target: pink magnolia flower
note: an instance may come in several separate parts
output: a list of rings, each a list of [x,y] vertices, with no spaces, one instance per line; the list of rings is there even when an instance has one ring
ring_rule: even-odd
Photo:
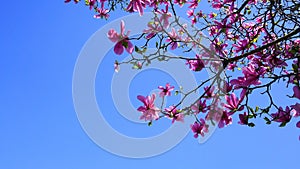
[[[191,20],[192,24],[193,25],[197,23],[197,19],[194,15],[194,18],[193,16]]]
[[[177,48],[179,43],[175,41],[178,40],[179,37],[178,36],[174,28],[172,28],[171,32],[168,33],[168,37],[169,36],[166,40],[166,42],[170,42],[171,48],[171,50],[173,50]]]
[[[137,96],[138,100],[139,100],[145,105],[138,107],[140,108],[136,109],[142,113],[142,117],[141,115],[140,119],[145,119],[145,121],[157,120],[159,118],[159,114],[160,110],[154,105],[154,103],[156,96],[155,94],[152,94],[152,96],[148,96],[146,97],[139,95]]]
[[[188,0],[174,0],[174,4],[178,4],[181,8],[187,1]]]
[[[271,114],[271,117],[272,115],[274,121],[277,122],[286,123],[290,121],[292,116],[291,116],[290,112],[291,112],[288,106],[286,106],[285,112],[282,107],[279,107],[279,108],[278,112]]]
[[[256,4],[258,0],[251,0],[247,3],[250,4]]]
[[[294,105],[289,106],[292,108],[293,116],[295,117],[299,117],[300,115],[300,104],[298,103],[297,103]]]
[[[225,81],[222,83],[225,85],[221,86],[220,90],[225,94],[229,93],[233,88],[233,86],[229,83]]]
[[[165,110],[167,113],[167,117],[171,118],[172,119],[172,123],[174,123],[176,121],[184,122],[184,114],[183,114],[179,112],[178,111],[175,107],[176,106],[170,106],[169,108],[165,108]]]
[[[259,77],[267,72],[265,67],[260,67],[256,69],[254,65],[252,64],[249,65],[249,66],[242,68],[242,71],[244,75],[244,77],[238,77],[238,79],[234,79],[229,82],[233,85],[235,85],[235,89],[240,88],[249,87],[247,86],[254,85],[258,85],[262,83],[259,81]]]
[[[187,60],[186,66],[187,65],[189,65],[190,70],[195,71],[201,71],[205,66],[203,62],[198,54],[196,54],[196,59]]]
[[[188,16],[189,17],[194,16],[194,11],[195,10],[191,9],[186,12]]]
[[[89,8],[90,10],[94,8],[94,6],[97,2],[97,0],[89,0],[85,2],[89,5]]]
[[[170,96],[171,95],[171,91],[175,90],[174,89],[174,86],[170,86],[170,85],[168,82],[165,87],[161,86],[158,86],[158,87],[161,91],[159,95],[161,96],[159,97]]]
[[[223,2],[222,4],[219,0],[215,0],[213,1],[212,2],[212,7],[217,10],[218,10],[223,6]]]
[[[197,100],[197,103],[191,106],[192,111],[196,114],[198,114],[200,112],[206,113],[209,108],[206,104],[206,100],[203,101],[203,103],[200,99],[198,102]]]
[[[143,14],[143,8],[145,8],[148,3],[149,5],[149,1],[147,0],[130,0],[130,2],[127,8],[127,11],[131,12],[135,12],[138,11],[141,17]]]
[[[270,55],[268,56],[264,59],[270,68],[278,67],[279,68],[286,66],[288,66],[286,62],[283,60],[273,55]]]
[[[247,125],[248,123],[248,116],[246,112],[243,113],[245,114],[239,114],[239,119],[241,120],[237,123],[243,125]]]
[[[168,13],[168,5],[166,5],[165,11],[164,9],[160,10],[157,10],[156,12],[161,15],[159,21],[163,24],[163,28],[168,29],[169,25],[170,25],[169,20],[170,17],[171,19],[172,15],[169,11]]]
[[[235,67],[237,67],[236,63],[230,63],[229,65],[228,63],[227,69],[230,70],[234,70]]]
[[[243,51],[249,47],[248,45],[250,41],[248,40],[250,39],[245,39],[238,41],[238,44],[234,44],[231,46],[235,47],[235,50],[233,50],[237,53],[241,51]]]
[[[192,0],[187,3],[191,5],[187,8],[193,9],[196,9],[198,5],[198,2],[200,1],[196,0]]]
[[[210,19],[211,19],[217,16],[217,14],[212,12],[208,15]]]
[[[293,97],[295,97],[299,99],[300,99],[300,88],[298,86],[294,86],[293,89],[294,93]]]
[[[143,32],[149,34],[145,37],[148,39],[150,39],[156,35],[157,33],[162,31],[163,30],[159,23],[158,19],[156,18],[155,17],[154,22],[150,22],[147,24],[148,28],[148,29],[143,30]]]
[[[205,120],[201,118],[200,120],[200,124],[199,122],[195,122],[194,124],[190,125],[191,128],[194,134],[194,137],[197,138],[198,138],[199,133],[203,138],[204,136],[205,135],[203,134],[208,133],[208,126],[209,125],[205,124]]]
[[[215,96],[215,94],[213,93],[215,89],[215,87],[213,86],[211,87],[208,86],[204,87],[204,89],[205,93],[206,91],[205,96],[205,97],[209,99]]]
[[[244,108],[244,106],[239,107],[240,103],[243,101],[245,94],[246,90],[244,88],[243,91],[241,93],[240,97],[241,97],[240,99],[236,97],[236,96],[233,92],[230,96],[226,95],[225,97],[227,104],[223,104],[224,107],[232,111],[232,112],[239,111],[243,110]]]
[[[116,61],[114,64],[114,69],[116,73],[118,73],[120,69],[119,63]]]
[[[218,33],[218,29],[217,26],[212,26],[208,28],[209,32],[209,35],[212,36]]]
[[[96,14],[95,13],[94,18],[99,19],[99,18],[103,18],[107,19],[109,16],[108,12],[110,11],[108,10],[103,7],[100,8],[97,8],[96,10],[98,14]]]
[[[125,25],[123,20],[122,20],[120,25],[120,29],[121,31],[119,35],[114,29],[109,30],[109,32],[107,34],[108,38],[113,42],[117,42],[114,48],[114,52],[118,55],[121,55],[123,53],[124,49],[124,47],[126,51],[131,54],[132,53],[134,48],[132,43],[128,40],[128,36],[130,31],[127,31],[126,35],[125,32]]]
[[[296,125],[296,127],[300,128],[300,121],[298,121]]]
[[[218,125],[219,128],[223,128],[225,126],[232,124],[232,118],[226,110],[224,111],[223,112],[223,113],[219,122]]]
[[[226,47],[229,45],[225,43],[223,43],[220,41],[219,40],[217,37],[211,44],[210,48],[214,50],[213,51],[217,52],[217,54],[222,55],[223,53],[227,54],[228,52],[226,49]]]
[[[75,3],[76,4],[81,0],[73,0]],[[72,0],[66,0],[63,2],[68,3]]]

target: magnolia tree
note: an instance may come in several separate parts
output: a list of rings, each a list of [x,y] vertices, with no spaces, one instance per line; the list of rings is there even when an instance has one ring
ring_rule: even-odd
[[[277,123],[283,127],[293,119],[300,116],[300,84],[300,2],[296,0],[208,0],[211,10],[203,9],[200,0],[132,0],[128,1],[118,0],[85,0],[85,5],[96,12],[95,18],[108,19],[110,14],[117,9],[131,13],[136,12],[142,16],[145,10],[153,12],[153,17],[137,37],[129,37],[129,31],[125,33],[125,23],[121,21],[120,33],[113,29],[107,32],[107,37],[115,43],[114,52],[117,56],[126,52],[132,57],[128,60],[114,63],[115,71],[119,71],[121,64],[133,64],[133,68],[141,69],[155,60],[163,62],[175,59],[184,60],[190,71],[200,72],[207,68],[212,74],[209,78],[200,82],[194,90],[185,91],[184,86],[176,90],[174,86],[168,83],[158,87],[160,91],[159,95],[152,94],[148,96],[137,95],[137,99],[141,101],[142,106],[136,108],[141,114],[140,120],[148,121],[150,125],[154,121],[166,117],[175,122],[183,122],[186,116],[195,116],[195,122],[190,125],[195,137],[203,136],[210,131],[210,124],[216,125],[220,128],[232,124],[232,116],[238,116],[240,125],[255,126],[255,120],[260,118],[264,120],[266,124]],[[278,84],[287,89],[288,93],[279,93],[289,101],[290,105],[281,105],[274,100],[274,86]],[[168,106],[155,104],[155,99],[160,96],[164,102],[165,97],[169,97],[179,94],[183,96],[179,102]],[[262,106],[250,104],[251,99],[255,99],[257,90],[262,97],[266,97],[266,105]],[[188,96],[196,91],[199,93],[198,98],[185,107],[180,106]],[[178,50],[182,54],[175,56],[167,55],[169,50]],[[180,22],[183,13],[189,20],[189,26],[185,23]],[[150,54],[146,52],[151,45],[155,47],[155,51]],[[144,45],[133,45],[136,41]],[[295,126],[300,128],[299,119]],[[209,45],[203,45],[203,41],[207,41]],[[65,0],[66,4],[72,0]],[[81,0],[74,0],[75,4]]]

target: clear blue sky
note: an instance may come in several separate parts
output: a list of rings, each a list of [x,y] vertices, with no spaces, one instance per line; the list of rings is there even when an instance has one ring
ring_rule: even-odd
[[[288,168],[297,168],[299,164],[299,156],[300,144],[298,137],[300,130],[295,128],[295,121],[293,121],[284,128],[279,128],[275,125],[267,126],[260,119],[256,127],[250,128],[238,125],[236,118],[233,125],[216,131],[206,144],[199,144],[190,133],[181,143],[171,150],[159,156],[143,159],[132,159],[116,156],[98,147],[85,133],[81,127],[74,109],[72,97],[72,76],[77,57],[81,49],[90,36],[105,24],[105,20],[96,20],[92,18],[92,12],[82,5],[66,4],[61,1],[23,1],[17,2],[3,1],[1,12],[1,51],[0,74],[1,82],[0,87],[1,91],[0,98],[0,169],[71,169],[116,168],[144,169],[161,168],[210,168],[214,169],[223,168],[239,169],[262,168],[271,168],[275,169]],[[164,130],[158,127],[166,128],[165,124],[159,123],[151,128],[138,124],[128,123],[118,115],[114,107],[109,107],[110,103],[102,108],[104,115],[112,126],[121,132],[133,133],[138,128],[142,128],[140,135],[150,136]],[[159,84],[165,83],[165,79],[173,80],[163,73],[154,71],[137,77],[130,88],[130,94],[135,96],[135,93],[147,94],[151,88],[155,88]],[[162,83],[150,81],[148,77],[153,77],[156,73],[161,74]],[[110,98],[108,91],[101,94],[101,88],[97,87],[96,91],[100,98]],[[112,74],[111,65],[105,65],[99,70],[106,70]],[[289,104],[287,99],[277,98],[283,104]],[[260,103],[265,101],[259,98],[254,101]],[[120,17],[113,14],[111,20]],[[96,85],[101,75],[97,74]],[[114,55],[108,55],[114,59]],[[138,86],[147,86],[142,88]]]

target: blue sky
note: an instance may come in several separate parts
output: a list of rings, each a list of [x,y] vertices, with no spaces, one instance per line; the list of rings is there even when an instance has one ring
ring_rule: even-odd
[[[92,14],[84,5],[65,4],[61,1],[21,1],[15,4],[8,1],[3,1],[1,13],[2,20],[1,35],[1,50],[0,75],[1,79],[0,110],[0,168],[11,169],[61,169],[72,168],[76,169],[99,168],[142,168],[146,169],[167,167],[172,168],[231,168],[235,169],[266,168],[294,168],[298,166],[299,145],[298,136],[300,131],[295,128],[295,121],[293,121],[284,128],[278,128],[276,123],[270,126],[264,125],[263,120],[257,120],[257,126],[253,128],[238,126],[236,118],[233,125],[222,129],[218,129],[206,143],[200,145],[191,133],[179,144],[168,152],[154,157],[142,159],[131,159],[114,155],[102,149],[91,140],[81,127],[74,108],[72,97],[72,80],[74,67],[80,51],[85,43],[93,33],[105,25],[108,21],[93,19]],[[126,121],[116,110],[112,104],[107,82],[102,84],[102,71],[108,71],[104,78],[110,79],[113,73],[112,64],[116,56],[110,53],[98,71],[96,79],[96,93],[99,105],[106,99],[105,103],[100,106],[105,118],[116,130],[129,135],[140,137],[155,135],[161,132],[169,126],[170,122],[166,120],[158,123],[151,127]],[[130,94],[133,105],[140,105],[135,99],[136,93],[146,95],[154,88],[168,81],[175,83],[171,77],[162,72],[151,70],[138,75],[133,81],[130,87]],[[289,100],[281,99],[279,92],[275,94],[282,105],[289,104]],[[254,103],[262,103],[264,99],[257,98]],[[113,14],[110,21],[121,16]],[[153,77],[161,77],[156,81],[152,81]]]

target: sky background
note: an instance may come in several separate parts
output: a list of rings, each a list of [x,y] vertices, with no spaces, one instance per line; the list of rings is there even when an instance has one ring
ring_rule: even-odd
[[[218,129],[206,143],[200,145],[191,132],[180,144],[171,150],[158,156],[144,159],[131,159],[114,155],[100,148],[89,138],[81,127],[74,109],[72,97],[72,80],[75,63],[81,49],[90,36],[109,21],[96,20],[92,17],[93,13],[81,4],[64,4],[62,0],[57,1],[22,1],[15,3],[8,1],[2,2],[1,16],[1,51],[0,74],[1,80],[0,87],[1,91],[0,98],[0,168],[11,169],[62,169],[71,168],[75,169],[112,168],[142,168],[146,169],[155,168],[210,168],[214,169],[223,168],[239,169],[262,168],[298,168],[300,144],[298,137],[300,131],[295,126],[295,119],[284,128],[278,128],[276,124],[265,126],[263,120],[257,120],[257,126],[253,128],[238,125],[235,117],[233,124],[223,129]],[[125,119],[117,113],[115,108],[112,104],[106,83],[101,84],[102,72],[107,71],[106,77],[113,74],[112,64],[116,57],[110,53],[106,57],[105,63],[101,64],[96,78],[96,95],[105,119],[117,130],[126,134],[138,137],[152,136],[161,132],[170,125],[170,121],[166,120],[157,123],[150,127],[143,124],[135,124]],[[139,105],[135,98],[137,94],[147,95],[152,89],[169,81],[175,83],[173,78],[164,73],[154,70],[150,70],[140,74],[133,80],[129,91],[133,105]],[[290,104],[290,100],[286,100],[281,95],[285,90],[278,88],[274,94],[278,101],[284,105]],[[263,103],[266,99],[257,97],[251,103]],[[123,13],[112,14],[110,21],[123,15]],[[154,81],[153,77],[160,77]]]

